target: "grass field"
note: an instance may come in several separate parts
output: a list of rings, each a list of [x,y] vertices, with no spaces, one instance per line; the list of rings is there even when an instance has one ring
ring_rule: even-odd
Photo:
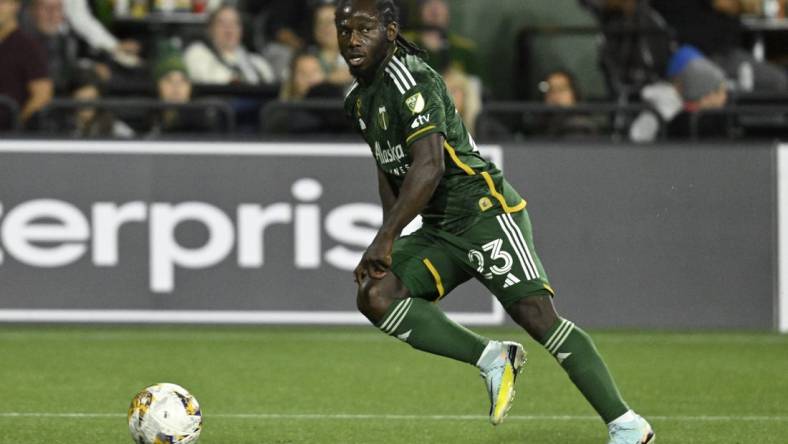
[[[557,365],[542,349],[515,330],[480,330],[493,337],[523,340],[531,358],[518,385],[518,397],[507,421],[495,429],[486,422],[487,400],[482,381],[473,367],[420,353],[370,328],[88,327],[1,326],[0,339],[0,444],[104,443],[130,443],[125,414],[131,397],[140,389],[155,382],[176,382],[188,388],[200,400],[205,420],[201,444],[266,443],[606,443],[606,430]],[[788,337],[768,334],[732,333],[624,333],[592,332],[629,402],[652,421],[660,443],[788,444]]]

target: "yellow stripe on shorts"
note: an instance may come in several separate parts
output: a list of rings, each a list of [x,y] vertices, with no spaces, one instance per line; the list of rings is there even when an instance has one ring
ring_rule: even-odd
[[[439,300],[445,295],[445,291],[442,282],[441,277],[437,270],[432,263],[428,258],[424,258],[423,262],[432,275],[433,276],[438,293],[439,296],[437,300]]]

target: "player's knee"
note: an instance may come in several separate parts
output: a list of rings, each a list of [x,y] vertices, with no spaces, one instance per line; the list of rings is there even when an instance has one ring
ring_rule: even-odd
[[[507,310],[512,318],[521,326],[534,338],[538,340],[544,336],[559,319],[552,302],[550,296],[543,295],[524,298],[510,306]]]
[[[373,322],[377,322],[381,320],[387,311],[391,302],[389,298],[384,295],[377,280],[367,279],[360,285],[357,295],[357,307],[360,312]]]

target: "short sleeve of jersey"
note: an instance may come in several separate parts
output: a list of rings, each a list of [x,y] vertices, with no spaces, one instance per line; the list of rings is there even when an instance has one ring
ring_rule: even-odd
[[[399,118],[404,129],[406,146],[410,146],[418,140],[430,134],[441,133],[447,136],[445,106],[441,91],[442,83],[430,77],[426,77],[420,81],[412,88],[403,94],[399,106]]]

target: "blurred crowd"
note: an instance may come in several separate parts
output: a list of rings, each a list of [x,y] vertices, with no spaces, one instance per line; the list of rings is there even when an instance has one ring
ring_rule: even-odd
[[[0,0],[0,129],[74,137],[109,138],[158,137],[163,135],[227,132],[280,134],[337,133],[349,130],[337,107],[353,79],[337,47],[333,0]],[[747,17],[784,23],[786,0],[577,0],[598,22],[599,61],[609,92],[602,97],[585,97],[579,89],[578,74],[557,65],[538,78],[539,99],[495,114],[495,101],[506,101],[508,97],[494,97],[484,81],[477,43],[451,30],[452,2],[448,0],[403,0],[401,21],[404,34],[427,51],[429,64],[443,75],[468,130],[483,139],[525,136],[571,137],[614,134],[644,143],[664,137],[687,137],[692,131],[724,136],[731,131],[730,116],[722,112],[698,123],[697,113],[727,109],[759,94],[786,106],[781,97],[788,94],[788,72],[785,66],[765,59],[746,38],[744,26]]]

